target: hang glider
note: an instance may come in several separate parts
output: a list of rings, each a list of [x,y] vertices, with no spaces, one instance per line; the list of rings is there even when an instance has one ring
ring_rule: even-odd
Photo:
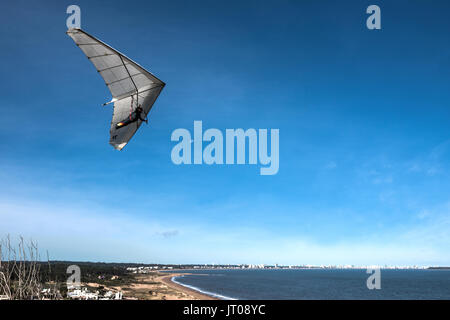
[[[112,95],[112,100],[106,104],[114,103],[114,108],[110,131],[110,139],[109,143],[117,150],[122,150],[139,128],[143,121],[147,116],[165,84],[159,79],[132,60],[113,48],[80,29],[69,29],[67,33],[93,64],[104,80]],[[142,109],[136,111],[140,105]],[[138,112],[142,110],[141,114]]]

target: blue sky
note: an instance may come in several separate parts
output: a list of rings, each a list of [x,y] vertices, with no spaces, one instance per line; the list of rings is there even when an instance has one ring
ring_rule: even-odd
[[[36,240],[52,259],[170,263],[383,264],[450,265],[450,78],[449,3],[445,1],[166,1],[129,1],[125,3],[117,1],[16,1],[1,5],[1,64],[2,111],[0,173],[0,234]],[[82,28],[139,62],[167,84],[151,112],[149,126],[143,126],[123,152],[117,152],[108,144],[111,109],[100,105],[112,98],[99,75],[65,32],[66,9],[71,3],[81,6]],[[280,128],[280,170],[276,176],[261,176],[256,165],[176,166],[170,160],[172,130],[179,128],[193,129],[193,120],[203,120],[203,128]],[[366,28],[366,7],[373,3],[381,7],[382,29],[371,31]]]

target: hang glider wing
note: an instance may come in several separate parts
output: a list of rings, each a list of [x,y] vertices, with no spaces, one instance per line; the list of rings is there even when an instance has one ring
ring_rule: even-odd
[[[80,29],[69,29],[67,33],[93,64],[106,83],[112,95],[112,102],[114,102],[114,108],[110,131],[110,143],[115,149],[120,150],[128,143],[143,122],[139,119],[135,122],[123,127],[117,128],[116,125],[130,117],[139,104],[143,109],[143,117],[147,116],[165,84],[159,79],[132,60],[113,48]]]

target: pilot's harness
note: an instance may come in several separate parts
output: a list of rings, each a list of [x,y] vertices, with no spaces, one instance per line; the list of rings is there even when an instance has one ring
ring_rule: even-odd
[[[130,111],[129,120],[132,121],[133,106],[134,102],[134,97],[132,94],[131,99]],[[145,116],[146,120],[147,118],[147,114],[146,116],[144,109],[143,112]],[[135,120],[137,121],[139,120],[143,121],[139,116],[139,118]],[[137,107],[136,109],[141,105],[139,105],[137,103]]]

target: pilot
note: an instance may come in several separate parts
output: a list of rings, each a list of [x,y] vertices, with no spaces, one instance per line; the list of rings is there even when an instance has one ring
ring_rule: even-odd
[[[134,112],[132,112],[128,118],[116,124],[116,129],[118,129],[126,126],[130,124],[139,120],[140,120],[147,123],[148,125],[148,119],[142,117],[144,112],[143,108],[139,105]]]

